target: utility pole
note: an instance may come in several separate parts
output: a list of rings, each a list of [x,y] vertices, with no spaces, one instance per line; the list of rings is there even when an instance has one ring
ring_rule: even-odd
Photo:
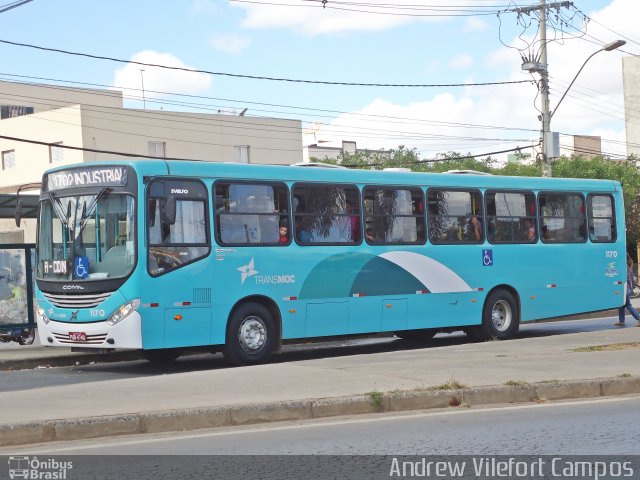
[[[541,112],[542,130],[541,134],[542,148],[542,177],[552,177],[551,164],[551,160],[554,156],[553,147],[553,139],[550,128],[551,115],[549,101],[549,81],[547,51],[546,26],[546,16],[547,8],[553,8],[557,10],[570,7],[574,4],[569,1],[556,2],[547,4],[545,0],[540,0],[540,4],[536,6],[517,8],[511,10],[521,14],[528,14],[534,11],[539,11],[540,25],[539,25],[540,49],[540,58],[539,62],[534,59],[529,59],[523,63],[522,69],[531,73],[538,72],[541,77],[539,86],[539,90],[541,95]]]
[[[551,145],[552,141],[550,127],[551,116],[549,102],[549,82],[546,40],[546,9],[545,0],[540,0],[540,30],[539,32],[541,44],[541,52],[540,61],[543,67],[540,73],[541,77],[540,90],[541,95],[542,125],[542,177],[552,177],[551,160]]]
[[[144,69],[140,69],[141,75],[142,88],[143,102],[143,109],[147,110],[146,109],[145,89],[144,87],[144,79],[143,72],[145,71]]]

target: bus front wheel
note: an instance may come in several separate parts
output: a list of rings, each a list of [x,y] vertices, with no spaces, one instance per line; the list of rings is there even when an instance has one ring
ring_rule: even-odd
[[[470,337],[479,340],[488,340],[495,339],[502,340],[510,338],[516,335],[519,330],[519,322],[520,324],[519,312],[516,300],[512,293],[503,289],[498,289],[491,293],[486,300],[483,309],[483,316],[481,325],[467,329]]]
[[[252,302],[241,305],[232,315],[227,331],[224,355],[230,362],[236,365],[247,365],[260,363],[266,361],[270,356],[276,343],[276,332],[275,323],[272,315],[266,307],[258,303]]]

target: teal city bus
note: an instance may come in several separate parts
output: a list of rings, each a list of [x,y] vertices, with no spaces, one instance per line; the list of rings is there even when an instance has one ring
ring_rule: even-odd
[[[263,362],[286,341],[390,332],[404,339],[427,339],[440,331],[462,330],[475,339],[507,339],[517,334],[521,322],[619,307],[625,302],[625,224],[621,184],[616,181],[511,177],[473,174],[442,174],[180,161],[149,160],[84,164],[50,170],[43,175],[39,211],[36,278],[37,326],[42,345],[102,349],[139,349],[149,360],[171,360],[188,348],[220,350],[236,365]]]

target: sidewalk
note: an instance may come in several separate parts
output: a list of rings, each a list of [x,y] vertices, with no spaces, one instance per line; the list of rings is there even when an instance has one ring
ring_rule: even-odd
[[[3,393],[0,397],[0,446],[116,435],[183,430],[286,420],[299,420],[339,415],[519,402],[526,402],[640,393],[640,328],[628,317],[628,327],[498,342],[476,343],[289,362],[246,367],[216,369],[58,386]],[[35,346],[18,349],[26,357],[38,356],[44,348]],[[0,364],[17,349],[2,349],[0,353]],[[613,323],[614,319],[610,317],[601,321]]]

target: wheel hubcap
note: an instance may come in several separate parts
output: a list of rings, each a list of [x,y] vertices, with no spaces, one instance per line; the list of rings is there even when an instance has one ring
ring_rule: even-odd
[[[238,334],[240,346],[245,352],[253,354],[257,353],[265,344],[267,336],[267,331],[265,325],[261,319],[254,316],[250,316],[243,321],[240,327]]]
[[[511,324],[513,315],[511,307],[508,302],[504,300],[500,300],[494,304],[492,311],[492,322],[494,327],[496,331],[502,332],[507,331]]]

